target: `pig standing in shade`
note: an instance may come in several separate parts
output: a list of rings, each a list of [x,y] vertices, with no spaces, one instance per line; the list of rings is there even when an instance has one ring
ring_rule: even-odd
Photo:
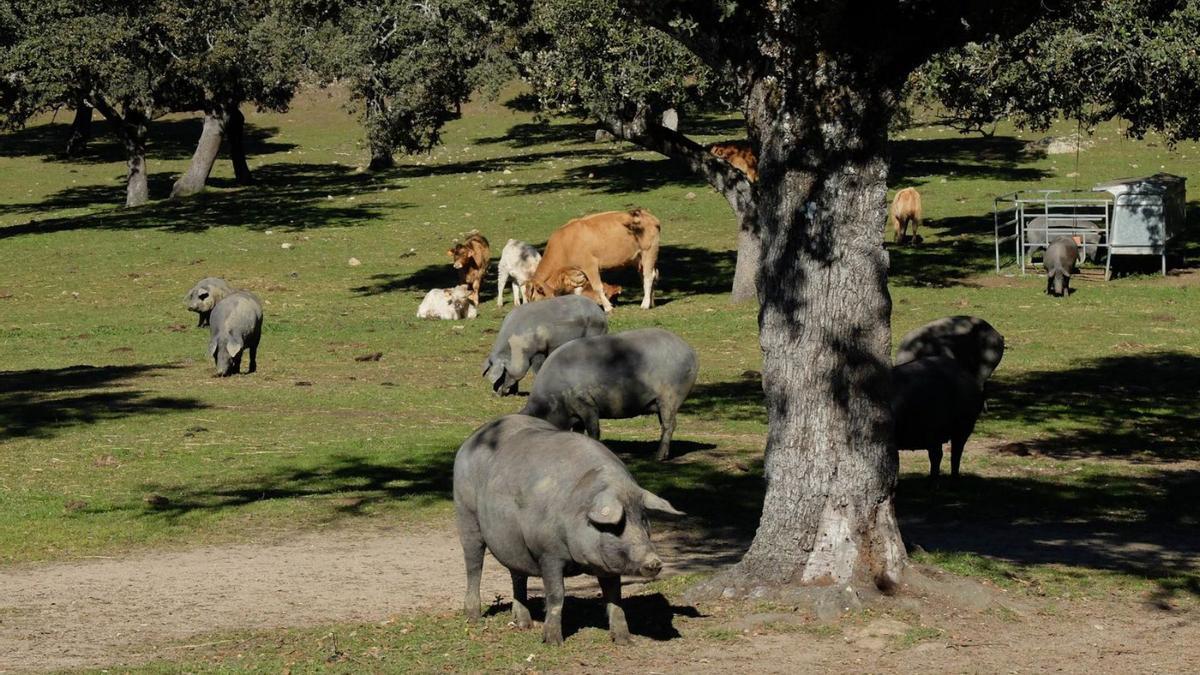
[[[518,383],[530,370],[536,375],[548,355],[567,342],[579,338],[605,334],[608,330],[607,315],[594,301],[580,296],[569,295],[534,303],[528,303],[514,309],[504,319],[489,355],[483,365],[483,375],[491,384],[494,391],[504,396],[516,394]]]
[[[541,576],[546,591],[543,641],[561,645],[564,577],[582,574],[596,575],[606,601],[610,635],[615,642],[628,643],[630,635],[620,602],[621,574],[655,577],[663,567],[649,536],[648,511],[680,515],[667,501],[639,487],[620,460],[601,443],[577,434],[561,431],[545,421],[521,415],[508,415],[481,426],[458,448],[453,469],[453,498],[467,572],[465,612],[469,621],[481,618],[480,585],[485,549],[510,571],[513,587],[513,623],[520,629],[532,625],[527,603],[527,581],[529,576]]]
[[[657,412],[662,430],[656,460],[668,459],[677,411],[697,380],[698,364],[695,352],[685,341],[667,330],[651,328],[574,340],[561,347],[548,357],[538,376],[523,413],[545,419],[564,430],[581,429],[593,438],[599,438],[599,418],[626,418]]]
[[[256,369],[256,355],[261,335],[263,312],[258,298],[246,291],[238,291],[217,303],[210,316],[210,341],[208,351],[215,363],[217,376],[228,376],[239,372],[243,352],[249,350],[249,364],[247,373],[254,373]]]
[[[198,313],[199,317],[197,327],[209,326],[210,314],[214,306],[224,298],[234,293],[234,289],[223,279],[214,277],[206,277],[198,282],[185,296],[185,302],[188,310]]]
[[[1063,236],[1056,239],[1049,245],[1044,256],[1044,263],[1047,276],[1047,294],[1057,297],[1070,296],[1070,279],[1079,258],[1079,247],[1076,241],[1070,237]]]
[[[990,324],[981,318],[963,315],[938,319],[905,334],[901,340],[893,364],[898,365],[929,356],[943,356],[954,358],[974,377],[981,389],[1002,360],[1005,349],[1005,338]]]
[[[931,356],[914,360],[894,367],[892,371],[893,383],[892,413],[895,426],[895,437],[898,449],[928,449],[931,478],[938,478],[943,453],[942,446],[948,440],[951,444],[951,472],[954,477],[958,476],[962,453],[983,407],[983,392],[970,372],[953,358],[941,356]]]

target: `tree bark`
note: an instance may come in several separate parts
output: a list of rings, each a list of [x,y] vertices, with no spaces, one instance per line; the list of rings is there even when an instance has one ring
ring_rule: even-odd
[[[71,157],[77,156],[84,150],[92,135],[93,107],[86,102],[81,100],[76,103],[75,114],[71,127],[71,131],[65,149],[66,156]]]
[[[224,127],[223,114],[212,110],[206,110],[203,119],[202,132],[188,169],[174,184],[171,193],[172,198],[189,196],[203,191],[212,168],[220,151]]]
[[[769,432],[765,456],[767,488],[760,524],[750,549],[726,580],[736,586],[783,585],[846,587],[847,583],[869,582],[886,591],[898,584],[906,559],[892,503],[898,467],[890,410],[890,298],[887,287],[887,261],[880,224],[885,221],[887,107],[866,82],[832,80],[828,88],[811,86],[815,76],[789,92],[781,86],[753,107],[761,143],[758,215],[762,236],[760,275],[760,342],[763,352],[763,382],[769,414]],[[829,72],[837,72],[837,64],[825,63]]]
[[[761,257],[761,244],[756,221],[752,214],[737,213],[739,223],[735,269],[731,292],[730,301],[735,304],[756,299],[758,295],[757,285],[759,265]]]
[[[235,177],[235,183],[239,185],[247,185],[255,183],[247,162],[247,158],[245,146],[245,119],[238,103],[230,103],[225,106],[224,127],[225,136],[228,142],[230,157],[233,166]]]
[[[395,166],[394,156],[391,149],[375,142],[371,142],[371,159],[368,168],[371,171],[387,170]]]
[[[133,207],[145,204],[149,200],[148,189],[147,165],[145,156],[150,115],[137,107],[126,104],[120,113],[101,96],[93,96],[90,102],[111,124],[126,150],[127,158],[127,168],[126,207]]]

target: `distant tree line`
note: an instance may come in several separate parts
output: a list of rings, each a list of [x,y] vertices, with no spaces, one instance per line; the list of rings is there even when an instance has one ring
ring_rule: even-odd
[[[63,151],[69,155],[80,153],[91,137],[94,111],[106,119],[125,149],[127,159],[126,206],[137,206],[148,201],[146,150],[151,122],[168,113],[199,112],[204,116],[201,134],[190,167],[172,188],[173,197],[202,191],[223,143],[227,145],[238,184],[252,183],[244,142],[244,106],[284,112],[302,81],[345,83],[366,129],[373,169],[391,166],[393,153],[427,150],[439,141],[439,131],[476,88],[499,77],[506,64],[501,23],[512,9],[503,3],[476,3],[465,0],[340,0],[147,0],[139,3],[102,0],[6,0],[0,4],[0,126],[17,128],[39,113],[67,107],[76,113]]]

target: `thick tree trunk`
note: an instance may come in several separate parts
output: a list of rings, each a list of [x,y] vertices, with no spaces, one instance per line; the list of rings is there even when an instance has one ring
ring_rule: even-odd
[[[235,183],[241,185],[247,185],[255,183],[247,162],[247,158],[245,146],[245,118],[240,109],[240,104],[232,103],[225,106],[224,130],[235,175]]]
[[[203,118],[202,132],[187,172],[175,182],[171,194],[172,198],[189,196],[203,191],[212,168],[220,151],[224,126],[223,114],[215,111],[206,111]]]
[[[149,200],[146,153],[149,119],[139,111],[125,109],[121,135],[127,154],[127,180],[126,207],[142,206]]]
[[[74,157],[78,155],[84,150],[92,135],[93,107],[89,104],[81,100],[76,103],[75,114],[71,127],[71,131],[65,149],[65,154],[69,157]]]
[[[769,428],[765,460],[767,490],[760,524],[749,552],[722,583],[746,589],[760,586],[845,586],[869,582],[886,591],[898,583],[906,558],[892,504],[899,459],[891,437],[889,352],[891,303],[887,287],[887,261],[880,224],[886,217],[886,112],[874,93],[855,94],[839,82],[835,93],[819,92],[789,110],[786,94],[775,99],[763,116],[758,211],[762,235],[760,337]]]
[[[371,159],[368,168],[371,171],[378,171],[393,168],[395,164],[394,158],[391,149],[372,141],[371,146]]]
[[[761,243],[754,215],[739,212],[735,209],[739,223],[737,239],[737,256],[730,300],[736,304],[758,298],[757,282],[761,256]]]

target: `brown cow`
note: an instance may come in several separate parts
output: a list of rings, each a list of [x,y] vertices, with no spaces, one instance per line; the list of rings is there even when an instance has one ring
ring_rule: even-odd
[[[472,232],[464,242],[456,244],[446,252],[453,259],[453,267],[459,272],[459,284],[466,284],[470,290],[472,303],[479,305],[479,291],[490,261],[490,246],[488,240],[482,235],[477,232]]]
[[[598,296],[594,290],[590,288],[586,274],[580,267],[574,266],[560,270],[558,278],[558,289],[554,292],[558,295],[564,295],[573,293],[585,296],[601,304]],[[624,290],[621,286],[602,282],[605,297],[611,302]]]
[[[653,304],[653,285],[657,275],[656,266],[659,248],[661,222],[646,209],[636,208],[629,211],[614,211],[595,214],[571,220],[552,233],[547,243],[544,254],[530,283],[530,298],[535,299],[557,295],[562,285],[562,270],[573,267],[579,268],[585,276],[590,290],[597,294],[597,300],[607,313],[612,311],[612,305],[604,291],[600,270],[637,265],[643,280],[643,296],[641,307],[648,310]]]
[[[734,140],[715,143],[708,147],[709,152],[714,156],[724,160],[745,174],[751,182],[757,181],[757,158],[748,141],[744,140]]]
[[[904,240],[908,224],[912,222],[912,236],[908,241],[916,244],[918,229],[922,221],[921,197],[916,189],[911,187],[899,190],[895,196],[891,208],[891,220],[895,235],[894,241],[898,243]]]

